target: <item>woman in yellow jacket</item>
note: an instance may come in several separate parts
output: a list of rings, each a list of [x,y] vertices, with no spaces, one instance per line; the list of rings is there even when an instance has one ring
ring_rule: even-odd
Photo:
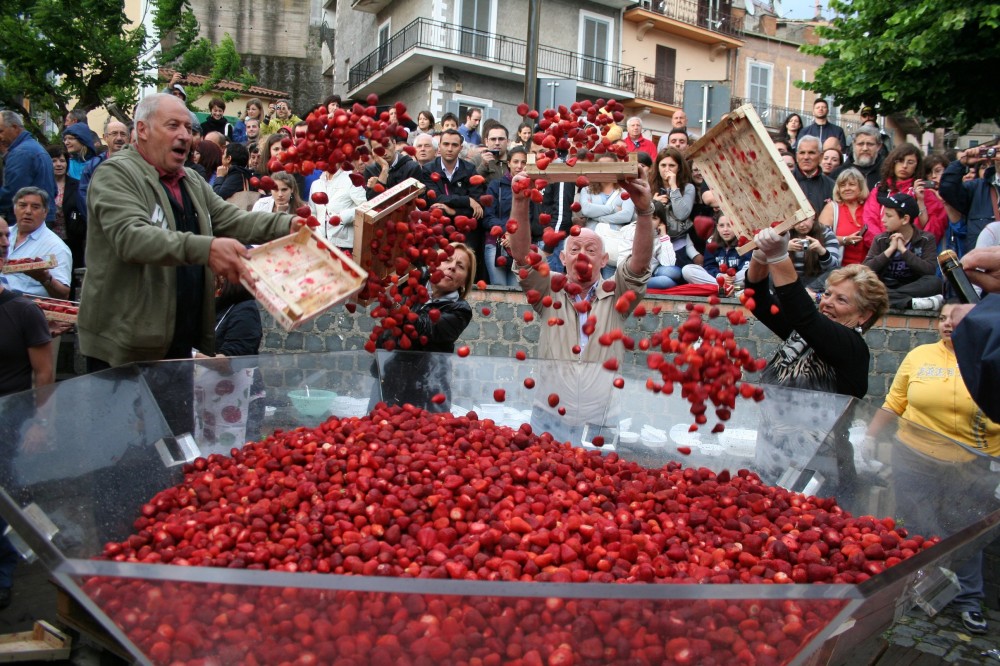
[[[902,417],[898,437],[909,448],[899,450],[898,455],[906,458],[904,467],[910,472],[917,472],[917,476],[899,480],[902,486],[921,485],[912,483],[921,472],[939,477],[948,474],[947,464],[960,464],[974,458],[974,454],[953,446],[945,446],[931,440],[911,423],[936,432],[989,456],[1000,456],[1000,425],[990,420],[974,402],[960,374],[951,334],[968,308],[945,303],[939,316],[938,327],[941,338],[938,342],[919,346],[909,352],[898,370],[882,407]],[[966,562],[955,567],[962,590],[952,603],[968,631],[979,634],[986,633],[987,623],[981,611],[981,602],[984,597],[981,552],[977,553]],[[926,492],[926,488],[912,487],[911,492]],[[966,492],[956,486],[956,493]]]

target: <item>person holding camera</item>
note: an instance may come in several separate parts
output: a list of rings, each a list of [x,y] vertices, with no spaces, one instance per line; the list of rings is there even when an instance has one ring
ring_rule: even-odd
[[[278,100],[277,102],[269,105],[269,110],[268,114],[264,116],[261,126],[260,133],[261,137],[276,133],[284,127],[292,127],[302,120],[292,113],[289,100]]]
[[[943,200],[963,216],[966,222],[966,234],[963,244],[964,248],[976,247],[979,235],[988,224],[999,219],[998,198],[1000,191],[996,182],[997,167],[1000,163],[1000,153],[995,146],[984,147],[980,146],[960,152],[957,159],[946,167],[940,179],[939,193]],[[966,181],[964,177],[968,167],[982,165],[990,164],[982,177]]]
[[[884,231],[882,219],[882,199],[900,193],[912,196],[918,206],[918,213],[912,221],[913,226],[933,235],[935,243],[940,242],[944,235],[948,220],[943,204],[936,192],[926,187],[926,182],[919,177],[923,172],[923,156],[919,148],[912,144],[904,143],[892,150],[884,161],[880,182],[872,191],[873,196],[868,196],[863,211],[863,223],[867,228],[865,239],[868,243]]]
[[[507,154],[508,144],[508,131],[503,125],[495,124],[486,131],[486,150],[482,151],[479,156],[480,161],[477,167],[477,173],[485,178],[487,185],[495,180],[511,177]]]

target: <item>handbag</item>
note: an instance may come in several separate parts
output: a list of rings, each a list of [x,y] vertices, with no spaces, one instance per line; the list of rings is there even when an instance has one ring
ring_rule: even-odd
[[[229,197],[226,201],[245,211],[251,211],[254,205],[261,198],[262,193],[258,191],[253,191],[249,190],[248,183],[244,177],[244,189],[235,193]]]

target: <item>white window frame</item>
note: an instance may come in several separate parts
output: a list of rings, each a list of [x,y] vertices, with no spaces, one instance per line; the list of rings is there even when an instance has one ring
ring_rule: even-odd
[[[497,0],[487,0],[489,3],[489,21],[488,32],[490,36],[487,40],[487,53],[493,53],[495,50],[498,2]],[[462,24],[462,0],[454,0],[453,21],[454,25],[457,29],[455,35],[456,43],[452,45],[454,52],[460,55],[464,55],[461,50],[461,31],[464,26]]]
[[[774,67],[773,63],[765,62],[752,59],[747,59],[747,67],[745,93],[745,98],[750,102],[756,101],[751,94],[752,78],[752,71],[754,67],[758,67],[767,70],[768,74],[767,99],[763,103],[769,107],[773,105],[772,101],[774,92]],[[763,108],[760,112],[763,114],[767,111]]]
[[[582,80],[584,76],[584,58],[589,57],[600,58],[609,64],[605,66],[610,70],[610,64],[613,60],[613,55],[615,51],[614,36],[615,19],[609,16],[581,9],[579,13],[578,28],[578,47],[577,51],[581,56],[578,69],[578,75]],[[608,28],[608,35],[606,53],[602,55],[596,54],[586,54],[584,49],[585,45],[585,26],[588,19],[606,24]],[[598,82],[608,84],[611,77],[611,71],[605,71],[605,76]]]
[[[391,16],[377,27],[377,46],[379,54],[379,70],[387,66],[391,58],[389,51],[389,44],[392,38],[391,25]],[[383,29],[387,38],[383,44],[382,40]],[[384,62],[383,59],[383,48],[385,49],[384,54]]]

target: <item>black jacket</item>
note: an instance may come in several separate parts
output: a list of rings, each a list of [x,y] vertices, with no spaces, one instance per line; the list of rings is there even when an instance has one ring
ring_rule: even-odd
[[[469,182],[472,177],[477,175],[475,168],[471,162],[459,158],[453,177],[449,182],[443,169],[441,157],[422,167],[422,180],[429,192],[434,191],[434,198],[428,197],[428,204],[441,203],[455,210],[456,215],[472,216],[473,212],[469,199],[474,199],[478,202],[479,198],[486,192],[483,184],[475,185]],[[433,174],[437,174],[436,180]]]
[[[422,170],[420,165],[406,153],[400,153],[395,161],[390,167],[384,189],[389,189],[410,178],[422,179]],[[378,177],[382,171],[378,165],[373,163],[366,168],[363,174],[366,182],[372,177]],[[380,194],[372,188],[366,187],[366,196],[369,201]]]
[[[229,141],[233,140],[233,126],[226,121],[225,117],[216,120],[210,116],[200,123],[202,128],[202,136],[205,136],[211,132],[216,131],[222,133]]]
[[[849,154],[844,164],[833,172],[830,176],[835,180],[845,169],[852,168],[858,170],[865,178],[870,192],[873,191],[881,179],[881,172],[884,160],[884,156],[880,152],[877,156],[873,164],[866,167],[860,166],[854,163],[853,154]]]
[[[795,178],[802,190],[805,196],[812,206],[817,217],[823,209],[827,201],[832,199],[834,183],[832,179],[824,175],[820,169],[817,169],[816,174],[812,177],[808,177],[802,174],[797,167],[793,172]]]
[[[227,199],[233,195],[245,189],[256,191],[256,188],[250,184],[250,179],[254,177],[253,172],[247,168],[232,164],[227,174],[221,181],[217,181],[213,186],[213,190],[221,199]]]
[[[571,209],[576,193],[575,183],[565,182],[552,182],[545,187],[541,207],[541,211],[550,215],[551,219],[549,224],[554,230],[568,233],[572,223],[573,213]],[[533,223],[532,230],[532,239],[537,243],[545,229],[539,225],[537,229]],[[555,248],[545,248],[546,251],[551,251]]]
[[[260,313],[256,302],[252,297],[247,300],[221,307],[217,303],[216,322],[216,352],[228,356],[257,355],[262,338],[262,327]]]

